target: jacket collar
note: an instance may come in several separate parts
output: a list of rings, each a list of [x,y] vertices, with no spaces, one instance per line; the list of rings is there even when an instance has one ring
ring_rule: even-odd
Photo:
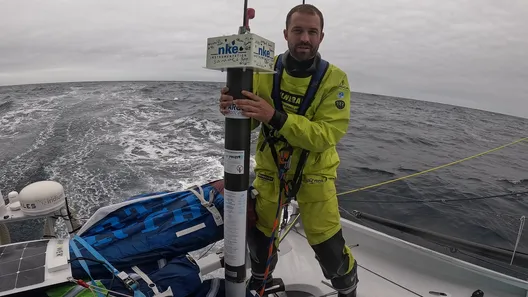
[[[293,58],[290,54],[289,50],[286,50],[282,56],[282,63],[286,72],[291,76],[301,78],[307,77],[313,74],[317,69],[317,67],[321,59],[321,56],[319,52],[317,52],[314,58],[312,63],[309,67],[305,68],[295,68],[298,66],[296,62],[292,62]]]

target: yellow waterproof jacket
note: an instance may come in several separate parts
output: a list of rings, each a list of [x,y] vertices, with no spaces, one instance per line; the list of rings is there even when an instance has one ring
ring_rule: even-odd
[[[303,180],[311,180],[311,184],[326,179],[335,179],[340,160],[336,150],[336,145],[347,132],[350,118],[350,92],[347,74],[331,63],[323,78],[313,101],[304,116],[296,115],[297,110],[308,87],[311,77],[303,78],[292,77],[284,70],[282,75],[280,95],[284,111],[288,113],[288,117],[284,125],[278,132],[295,148],[291,160],[291,168],[287,175],[288,179],[293,178],[302,149],[310,150],[303,172],[304,176]],[[263,129],[261,129],[256,149],[256,164],[255,171],[257,178],[266,179],[276,179],[278,171],[268,143],[263,151],[260,150],[265,138]],[[253,87],[254,93],[267,101],[274,106],[271,96],[273,85],[273,74],[257,73],[254,76]],[[280,149],[282,142],[276,145],[277,153]]]

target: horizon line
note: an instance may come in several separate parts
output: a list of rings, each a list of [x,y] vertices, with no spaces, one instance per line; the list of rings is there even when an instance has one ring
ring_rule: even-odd
[[[127,82],[131,83],[138,82],[169,82],[173,83],[177,82],[181,82],[218,83],[226,83],[223,81],[193,80],[146,80],[90,80],[68,81],[46,82],[25,83],[17,84],[1,85],[0,83],[0,88],[9,87],[15,87],[37,85],[59,84],[86,83],[108,83]],[[456,105],[442,102],[419,99],[407,97],[403,97],[385,94],[372,93],[355,91],[350,90],[351,93],[368,95],[380,97],[389,98],[408,100],[432,103],[447,106],[458,107],[481,111],[496,114],[509,116],[526,120],[528,117],[526,117],[499,112],[460,105]]]

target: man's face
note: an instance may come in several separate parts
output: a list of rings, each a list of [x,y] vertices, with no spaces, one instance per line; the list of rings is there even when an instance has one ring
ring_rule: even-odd
[[[284,31],[284,36],[287,41],[290,53],[296,60],[301,61],[308,60],[314,57],[318,51],[319,45],[323,41],[324,34],[321,30],[320,20],[317,14],[312,14],[296,12],[292,14],[290,24]]]

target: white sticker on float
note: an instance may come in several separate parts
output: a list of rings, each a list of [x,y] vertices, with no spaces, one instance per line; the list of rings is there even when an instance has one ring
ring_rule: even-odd
[[[244,166],[244,158],[245,154],[244,150],[233,150],[225,149],[224,158],[224,171],[231,174],[244,174],[245,169]]]
[[[247,191],[231,191],[224,188],[224,254],[226,263],[232,266],[239,266],[245,264],[246,254],[246,239],[245,241],[246,230]]]
[[[242,114],[242,110],[237,107],[235,107],[237,106],[233,104],[227,108],[228,112],[225,116],[226,118],[237,119],[249,119],[249,117],[247,117]]]

